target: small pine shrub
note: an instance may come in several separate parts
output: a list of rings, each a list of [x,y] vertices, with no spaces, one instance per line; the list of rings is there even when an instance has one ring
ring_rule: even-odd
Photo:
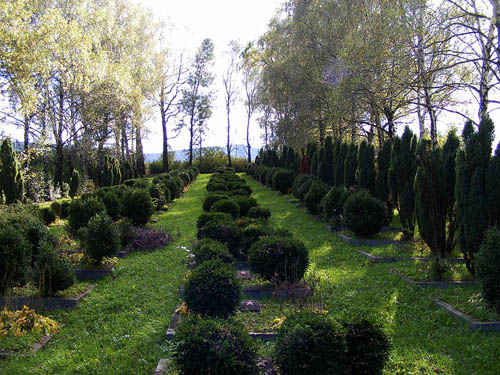
[[[211,239],[206,238],[197,242],[192,251],[195,256],[196,263],[199,265],[205,262],[211,260],[220,260],[227,264],[231,264],[234,260],[234,258],[229,251],[227,245]]]
[[[57,217],[55,212],[54,211],[51,207],[47,207],[40,209],[40,212],[43,220],[46,226],[47,226],[49,225],[55,221]]]
[[[309,262],[308,253],[304,245],[301,241],[295,239],[282,237],[269,237],[261,239],[252,245],[249,251],[249,262],[252,270],[267,280],[271,280],[275,278],[281,281],[287,281],[293,283],[302,279]]]
[[[173,356],[174,363],[181,374],[186,375],[212,375],[216,374],[225,375],[235,374],[242,375],[258,375],[255,343],[241,325],[225,320],[200,319],[195,316],[184,320],[178,328],[175,335],[176,350]]]
[[[257,206],[257,202],[253,197],[237,195],[238,196],[233,196],[231,199],[238,204],[238,205],[240,209],[240,216],[245,217],[243,216],[248,216],[248,213],[250,209],[255,207]]]
[[[265,179],[265,186],[272,188],[273,186],[273,177],[278,168],[273,168],[275,167],[271,168],[267,171]]]
[[[262,238],[271,235],[271,229],[267,226],[263,224],[250,224],[242,229],[241,253],[246,257],[251,246]]]
[[[252,207],[248,212],[248,217],[258,219],[262,219],[266,220],[271,216],[271,212],[268,208],[260,207]]]
[[[35,285],[39,288],[41,296],[46,297],[52,296],[57,292],[66,289],[73,285],[75,281],[75,273],[70,262],[57,254],[49,244],[45,244],[35,262],[34,273],[34,279]]]
[[[291,189],[294,181],[294,173],[287,169],[282,168],[278,168],[274,173],[272,179],[272,183],[273,189],[285,194]]]
[[[480,282],[482,295],[488,303],[500,313],[500,276],[499,272],[500,266],[500,230],[495,227],[491,227],[486,233],[485,237],[475,258],[476,275]]]
[[[368,192],[362,190],[350,195],[344,206],[344,220],[346,225],[355,233],[359,236],[371,236],[379,233],[385,222],[386,214],[386,208],[384,203],[374,197]]]
[[[156,184],[152,184],[149,190],[153,205],[156,210],[158,210],[162,209],[167,202],[167,200],[165,196],[164,189],[160,186]]]
[[[84,200],[83,198],[74,200],[70,203],[69,209],[69,213],[68,224],[72,233],[74,234],[78,233],[79,229],[86,226],[91,218],[97,214],[100,213],[106,212],[106,208],[102,202],[96,197],[90,197]]]
[[[191,181],[191,177],[190,177],[189,173],[185,172],[181,172],[179,175],[179,176],[183,181],[184,186],[185,186],[189,185]]]
[[[214,203],[211,208],[211,212],[223,212],[231,214],[233,218],[238,218],[240,215],[240,208],[238,204],[232,199],[223,199]]]
[[[149,221],[151,217],[154,212],[154,209],[151,197],[148,191],[141,189],[131,189],[124,194],[123,199],[123,215],[131,219],[133,224],[138,226],[145,225]]]
[[[320,213],[322,209],[321,203],[324,196],[328,193],[328,189],[326,185],[320,182],[316,182],[312,183],[308,192],[305,196],[304,199],[306,206],[311,214],[316,215]]]
[[[80,186],[80,175],[78,171],[79,170],[73,170],[70,182],[69,196],[72,198],[77,194],[79,186]]]
[[[209,221],[216,222],[222,222],[231,224],[235,221],[234,220],[230,214],[222,212],[207,212],[202,214],[198,217],[197,224],[197,228],[199,229],[206,225]]]
[[[203,210],[207,212],[211,210],[213,204],[220,200],[229,198],[228,197],[228,196],[224,194],[216,193],[209,193],[205,198],[204,202],[203,203]]]
[[[115,255],[120,249],[121,242],[120,241],[119,231],[109,216],[105,214],[98,214],[90,219],[87,227],[82,229],[79,233],[85,246],[87,255],[93,259],[97,265],[103,257],[109,257]]]
[[[335,325],[323,315],[315,314],[311,312],[302,311],[287,317],[279,330],[273,357],[280,370],[280,373],[291,375],[316,374],[344,374],[345,364],[344,354],[346,349],[341,329]]]
[[[360,320],[348,324],[344,324],[346,348],[345,361],[347,370],[346,374],[355,375],[381,375],[388,359],[391,346],[388,338],[382,330],[380,326],[374,324],[366,320]]]
[[[219,260],[211,260],[203,263],[193,270],[186,282],[184,293],[185,302],[189,311],[202,316],[226,318],[235,313],[241,301],[242,293],[242,288],[240,280],[238,280],[233,269],[228,265]]]
[[[31,264],[31,255],[32,257],[31,247],[23,232],[10,224],[0,223],[0,276],[0,294],[4,294],[5,291],[16,283],[26,281]]]
[[[163,183],[170,192],[171,194],[171,200],[176,199],[180,197],[182,190],[182,186],[181,188],[180,183],[181,181],[177,178],[168,178],[164,179]]]
[[[131,220],[127,218],[120,218],[115,224],[119,234],[120,239],[121,247],[125,247],[129,245],[133,242],[136,237],[136,228],[132,224]]]
[[[312,177],[310,177],[310,178],[306,180],[298,187],[297,191],[297,195],[296,197],[302,201],[304,201],[305,197],[308,193],[312,185],[315,181],[316,180]]]
[[[292,186],[292,193],[295,198],[300,199],[301,199],[298,195],[298,190],[302,184],[308,180],[311,180],[312,178],[310,175],[306,174],[299,174],[294,180]]]

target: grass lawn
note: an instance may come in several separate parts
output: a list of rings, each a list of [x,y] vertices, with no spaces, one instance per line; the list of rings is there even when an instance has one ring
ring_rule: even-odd
[[[465,325],[454,320],[446,313],[435,307],[430,297],[461,301],[465,304],[478,293],[478,288],[436,290],[411,287],[389,272],[395,265],[387,264],[372,264],[357,253],[356,248],[345,243],[324,228],[324,224],[314,220],[299,207],[288,202],[292,197],[279,195],[275,192],[257,183],[253,178],[243,175],[254,191],[253,195],[262,207],[267,207],[272,211],[271,224],[274,228],[285,227],[305,242],[310,251],[311,266],[307,272],[321,277],[321,296],[329,313],[340,319],[348,319],[353,316],[359,315],[372,317],[382,324],[387,334],[391,337],[393,348],[389,362],[385,370],[385,374],[442,374],[483,375],[500,374],[500,362],[497,357],[500,350],[500,334],[484,334],[470,331]],[[384,254],[375,247],[367,250],[378,255]]]
[[[180,246],[191,246],[196,230],[196,220],[201,212],[201,199],[205,193],[205,186],[208,180],[208,175],[201,175],[182,198],[170,204],[168,212],[161,214],[159,223],[154,224],[167,228],[176,235],[174,243],[156,252],[142,253],[136,252],[119,262],[112,277],[97,282],[97,286],[75,310],[44,313],[65,326],[59,332],[42,351],[23,357],[19,356],[0,361],[0,374],[13,375],[38,374],[42,375],[85,374],[126,374],[135,375],[152,373],[159,359],[166,356],[165,334],[172,313],[179,302],[178,291],[186,270],[185,262],[186,253]]]

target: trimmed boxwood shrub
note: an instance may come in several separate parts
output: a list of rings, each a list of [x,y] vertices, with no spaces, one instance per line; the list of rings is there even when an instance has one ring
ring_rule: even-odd
[[[96,214],[89,222],[87,227],[80,230],[79,235],[85,247],[87,255],[93,259],[97,265],[103,257],[109,257],[115,255],[120,249],[120,235],[118,229],[114,224],[111,218],[106,214]]]
[[[181,172],[179,175],[179,176],[183,181],[184,186],[188,186],[191,181],[191,178],[189,174],[186,172]]]
[[[242,233],[241,250],[244,256],[247,256],[250,248],[253,244],[260,240],[260,238],[270,235],[272,231],[267,225],[261,224],[251,224],[242,229]]]
[[[69,218],[69,208],[71,204],[71,201],[65,200],[67,201],[62,201],[60,204],[61,209],[59,217],[62,219],[66,219]]]
[[[380,327],[367,320],[364,319],[344,324],[345,334],[345,340],[347,349],[345,354],[346,374],[355,375],[381,375],[388,359],[391,346],[389,340]]]
[[[488,303],[500,313],[500,238],[500,231],[497,227],[492,227],[487,230],[485,237],[475,258],[476,275],[480,282],[482,295]]]
[[[274,173],[272,179],[272,185],[273,189],[285,194],[291,189],[294,181],[294,173],[287,169],[282,168],[278,168]]]
[[[374,197],[366,191],[362,190],[351,194],[344,205],[344,221],[348,228],[350,229],[359,236],[370,236],[379,233],[385,222],[386,214],[386,208],[384,203]]]
[[[270,188],[274,187],[273,186],[273,177],[278,168],[273,167],[268,170],[265,177],[265,185]]]
[[[261,218],[265,220],[266,220],[271,216],[271,212],[268,208],[260,207],[252,207],[248,212],[248,217],[257,219]]]
[[[252,339],[241,325],[225,320],[202,319],[195,317],[190,317],[182,322],[176,332],[175,341],[176,350],[173,355],[173,360],[180,373],[184,375],[258,375],[256,353],[256,346]]]
[[[221,181],[215,180],[213,180],[207,184],[207,191],[211,192],[220,191],[226,192],[230,190],[229,189],[225,183]]]
[[[280,373],[290,375],[317,374],[344,374],[345,364],[344,355],[346,348],[341,329],[322,315],[311,313],[313,312],[302,311],[287,317],[279,330],[273,357],[275,362],[280,367]]]
[[[240,209],[240,216],[248,216],[248,213],[250,209],[257,206],[257,202],[253,197],[237,195],[238,196],[233,196],[231,199],[238,204],[238,205]]]
[[[75,281],[75,273],[70,262],[63,258],[53,250],[53,249],[47,242],[43,247],[35,262],[34,273],[34,283],[39,288],[41,296],[46,297],[52,296],[57,292],[66,289],[73,285]]]
[[[170,191],[172,200],[180,197],[182,190],[182,185],[181,181],[177,178],[165,178],[163,181],[164,186]]]
[[[248,196],[250,195],[247,190],[243,189],[238,189],[236,190],[232,190],[228,192],[228,195],[231,196]]]
[[[204,202],[203,203],[203,210],[207,212],[211,210],[213,204],[220,200],[229,198],[226,194],[218,193],[209,193],[205,198]]]
[[[27,278],[30,267],[32,253],[30,244],[21,230],[10,224],[0,223],[0,276],[0,294],[2,294],[16,282],[24,282]]]
[[[118,195],[115,189],[100,189],[97,194],[98,194],[100,199],[103,203],[106,208],[107,213],[115,222],[120,217],[122,209],[122,205],[121,200]]]
[[[123,199],[123,215],[131,219],[134,225],[145,225],[149,220],[154,212],[152,200],[150,195],[148,191],[141,189],[131,189],[124,194]]]
[[[229,221],[223,220],[210,220],[199,229],[197,235],[197,239],[209,238],[223,243],[227,245],[231,253],[236,259],[240,259],[242,255],[238,252],[242,234],[240,229],[233,220]]]
[[[312,176],[308,179],[307,179],[298,187],[297,192],[296,198],[300,199],[302,202],[309,191],[311,186],[315,181],[315,180]]]
[[[197,223],[197,228],[200,229],[210,221],[215,222],[221,222],[228,223],[230,224],[234,222],[234,220],[230,214],[223,212],[209,212],[201,214],[198,218]]]
[[[241,282],[236,276],[234,271],[231,267],[220,260],[210,260],[203,263],[193,270],[186,282],[184,293],[184,297],[188,310],[194,313],[202,316],[226,318],[235,313],[241,301],[242,295],[242,287]]]
[[[328,192],[328,187],[324,184],[318,181],[312,183],[308,192],[305,196],[304,199],[306,206],[312,215],[316,215],[320,213],[322,209],[321,203],[323,198]]]
[[[336,226],[341,226],[341,218],[343,214],[343,206],[349,195],[349,192],[343,187],[333,187],[323,198],[322,203],[321,201],[322,207],[323,217],[330,223]]]
[[[51,206],[50,206],[55,213],[58,217],[61,217],[61,204],[59,202],[55,201],[51,203]]]
[[[198,241],[191,252],[195,255],[196,264],[199,265],[209,260],[220,260],[227,264],[231,264],[234,260],[234,258],[229,251],[227,245],[214,240],[207,238]]]
[[[46,226],[50,225],[52,223],[56,220],[57,217],[55,211],[50,207],[46,207],[41,209],[40,208],[40,212],[43,220]]]
[[[275,236],[261,239],[252,245],[249,251],[249,262],[252,270],[267,280],[271,280],[275,278],[281,281],[295,282],[302,279],[309,262],[308,253],[303,243],[296,239]]]
[[[213,204],[211,208],[211,212],[223,212],[231,214],[234,218],[238,218],[240,215],[240,208],[238,204],[232,199],[221,199],[223,200],[219,200]]]
[[[152,184],[149,190],[150,195],[155,209],[158,210],[162,209],[163,207],[167,202],[163,188],[157,184]]]
[[[100,213],[106,212],[106,208],[102,202],[96,196],[85,199],[78,199],[72,201],[69,207],[69,213],[68,224],[72,233],[77,234],[79,229],[86,226],[91,218],[97,214]]]

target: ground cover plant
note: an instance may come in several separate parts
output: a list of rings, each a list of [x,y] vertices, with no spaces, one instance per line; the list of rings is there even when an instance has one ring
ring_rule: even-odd
[[[400,373],[405,374],[489,374],[500,372],[500,365],[496,359],[496,354],[500,347],[500,338],[495,334],[485,335],[472,332],[464,325],[454,320],[445,312],[438,309],[432,302],[431,297],[439,298],[446,301],[462,301],[462,306],[469,305],[469,311],[478,310],[487,305],[477,300],[480,296],[479,288],[425,289],[409,286],[390,272],[394,265],[386,264],[372,264],[357,253],[356,248],[344,243],[325,229],[323,224],[315,221],[298,207],[289,203],[291,196],[277,196],[276,192],[270,190],[257,183],[250,177],[245,178],[254,192],[254,196],[261,206],[271,209],[272,214],[269,221],[275,227],[284,225],[305,243],[309,250],[310,264],[309,272],[314,271],[321,279],[320,286],[325,296],[325,309],[335,318],[341,319],[354,314],[372,318],[382,323],[384,331],[390,336],[393,348],[384,372],[390,374]],[[379,254],[403,251],[398,246],[370,247],[369,251]],[[405,252],[413,253],[416,249],[410,249]]]

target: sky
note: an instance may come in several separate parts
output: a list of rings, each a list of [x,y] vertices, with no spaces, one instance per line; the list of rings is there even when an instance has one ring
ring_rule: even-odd
[[[267,24],[282,4],[283,0],[182,0],[134,0],[138,3],[151,9],[156,17],[167,24],[168,33],[167,37],[174,53],[185,51],[184,56],[193,56],[197,49],[205,38],[211,38],[215,47],[215,59],[214,72],[216,76],[213,87],[216,94],[212,116],[208,122],[208,132],[203,146],[226,146],[226,113],[224,101],[224,87],[222,83],[222,78],[225,67],[225,52],[230,41],[235,40],[242,44],[257,40],[267,29]],[[233,144],[246,144],[246,114],[243,97],[244,93],[241,88],[239,98],[231,112],[231,126],[234,130],[231,135]],[[144,149],[146,153],[157,153],[162,152],[161,123],[156,110],[152,119],[148,121],[147,126],[150,132],[144,142]],[[256,121],[257,114],[253,119],[251,126],[251,146],[259,148],[262,143],[260,130]],[[187,131],[183,131],[178,138],[172,140],[171,145],[174,150],[187,148],[189,141]]]

